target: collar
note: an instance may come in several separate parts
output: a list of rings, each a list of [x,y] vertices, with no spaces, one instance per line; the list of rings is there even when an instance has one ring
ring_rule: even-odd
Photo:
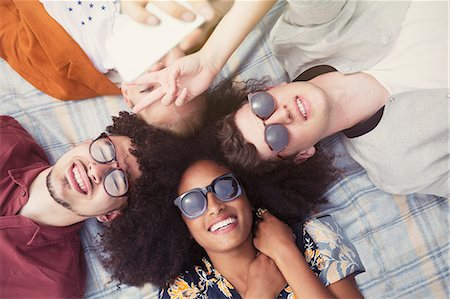
[[[20,186],[25,188],[28,189],[31,184],[31,183],[39,173],[43,171],[50,166],[48,163],[41,161],[42,162],[37,162],[35,163],[22,168],[12,169],[9,170],[8,173],[10,177],[14,182]]]
[[[342,131],[345,135],[345,136],[349,138],[353,138],[361,136],[369,132],[375,128],[381,120],[384,110],[384,106],[368,119],[352,127]]]

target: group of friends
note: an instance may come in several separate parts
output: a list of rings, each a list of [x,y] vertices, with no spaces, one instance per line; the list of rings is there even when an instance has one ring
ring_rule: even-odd
[[[95,217],[106,225],[102,238],[103,264],[119,282],[135,286],[151,283],[159,287],[162,298],[361,298],[354,276],[365,270],[355,248],[330,216],[318,215],[328,187],[341,176],[333,166],[333,157],[319,146],[321,140],[338,132],[350,156],[364,168],[377,188],[393,194],[423,193],[449,197],[447,3],[352,1],[290,1],[269,35],[274,54],[293,81],[272,86],[266,81],[237,84],[228,80],[208,90],[213,80],[230,56],[275,1],[235,1],[200,50],[186,56],[185,52],[192,44],[185,41],[134,82],[121,82],[120,89],[113,82],[101,39],[90,38],[83,28],[67,21],[67,15],[55,13],[45,1],[7,1],[0,3],[0,56],[35,87],[61,100],[76,100],[106,94],[121,94],[133,113],[123,111],[100,136],[76,146],[51,166],[44,151],[19,123],[10,116],[0,116],[0,237],[2,273],[0,277],[0,297],[11,298],[46,297],[82,297],[86,279],[85,264],[78,233],[84,220]],[[80,8],[110,11],[94,32],[111,25],[119,2],[106,2],[101,9],[100,2],[68,1],[58,3],[66,14]],[[158,20],[143,8],[146,1],[123,1],[122,11],[138,21],[157,27]],[[199,1],[195,8],[215,25],[214,11],[208,1]],[[186,18],[186,11],[175,3],[166,6]]]

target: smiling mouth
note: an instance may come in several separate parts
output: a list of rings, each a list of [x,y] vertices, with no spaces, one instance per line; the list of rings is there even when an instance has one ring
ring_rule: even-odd
[[[305,107],[301,99],[297,97],[296,100],[297,107],[298,107],[301,114],[306,121],[307,119],[307,115]]]
[[[87,194],[87,188],[84,183],[81,177],[80,171],[79,171],[78,167],[74,167],[72,170],[76,181],[78,184],[78,185],[83,192],[83,193]]]
[[[76,163],[74,163],[71,168],[68,172],[66,176],[70,186],[77,192],[85,195],[88,194],[89,189],[87,185],[88,183],[83,180],[83,176],[81,172],[84,170],[80,169],[80,168],[84,167]]]
[[[212,232],[216,232],[224,229],[233,224],[237,222],[237,218],[235,216],[231,216],[226,219],[216,223],[211,226],[208,230]]]

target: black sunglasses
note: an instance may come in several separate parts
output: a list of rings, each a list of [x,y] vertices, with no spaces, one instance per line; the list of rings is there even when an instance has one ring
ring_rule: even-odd
[[[275,102],[273,97],[268,92],[264,91],[259,91],[259,92],[248,94],[248,98],[251,110],[255,115],[263,121],[265,128],[264,137],[266,143],[273,152],[278,156],[280,152],[284,150],[288,146],[289,140],[289,134],[287,129],[284,125],[280,124],[274,124],[266,125],[264,121],[268,119],[275,111]]]
[[[92,141],[89,148],[89,152],[93,159],[97,162],[103,164],[107,164],[113,162],[113,161],[118,162],[116,158],[116,151],[114,145],[108,135],[103,132],[99,137]],[[105,190],[107,194],[113,197],[122,197],[128,192],[129,188],[129,182],[126,173],[120,168],[113,168],[108,171],[104,177],[103,181],[103,185]]]
[[[205,213],[207,206],[207,193],[210,192],[214,194],[221,202],[228,202],[233,200],[241,195],[243,189],[240,183],[232,173],[228,173],[214,179],[211,184],[203,188],[194,188],[182,194],[175,199],[174,203],[186,217],[192,219],[200,216]]]

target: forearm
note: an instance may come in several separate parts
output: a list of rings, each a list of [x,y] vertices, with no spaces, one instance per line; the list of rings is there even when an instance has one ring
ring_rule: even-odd
[[[219,72],[231,55],[241,43],[251,30],[270,9],[276,1],[274,0],[252,1],[244,1],[236,0],[229,12],[223,18],[200,51],[202,55],[209,64],[211,68]]]
[[[307,263],[294,243],[280,251],[278,253],[274,260],[276,264],[297,298],[334,298],[333,294],[328,290],[316,276]]]

